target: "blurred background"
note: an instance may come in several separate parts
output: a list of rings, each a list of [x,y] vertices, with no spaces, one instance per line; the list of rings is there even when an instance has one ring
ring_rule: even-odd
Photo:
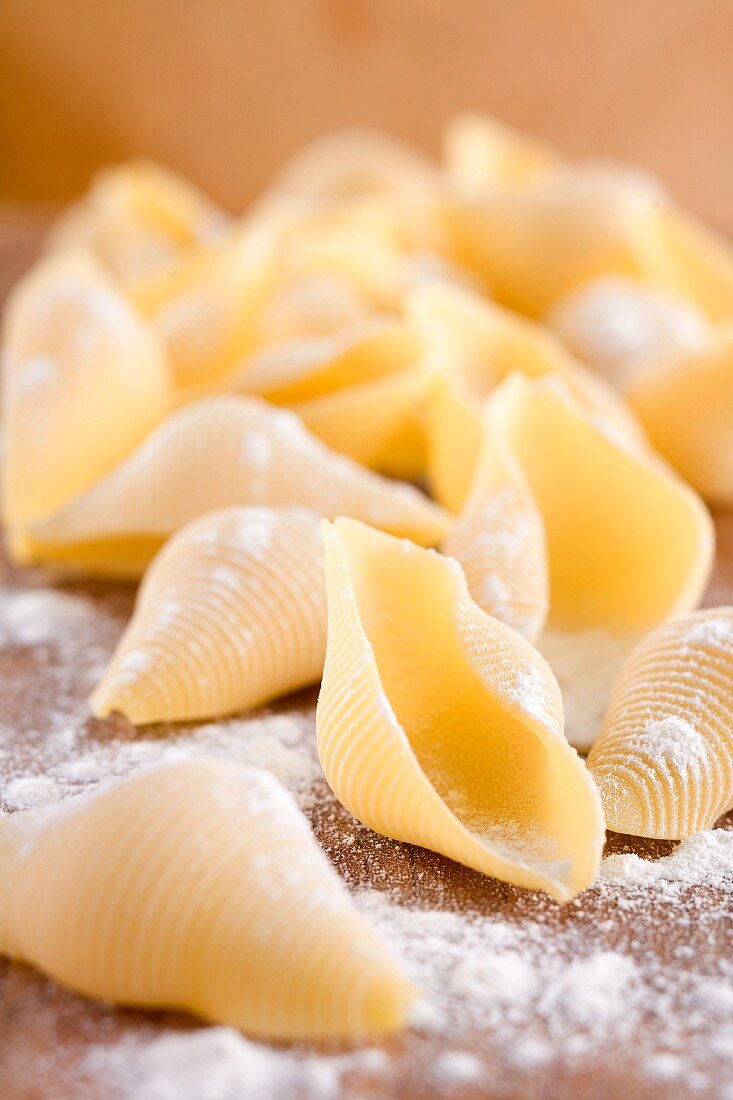
[[[483,109],[559,144],[567,154],[611,156],[635,161],[660,173],[677,197],[722,230],[733,231],[733,65],[733,2],[727,0],[307,0],[0,0],[0,187],[7,220],[8,203],[28,202],[56,204],[80,193],[97,167],[133,155],[147,154],[184,173],[226,207],[239,212],[286,156],[324,130],[346,124],[372,124],[437,152],[443,122],[459,108]]]

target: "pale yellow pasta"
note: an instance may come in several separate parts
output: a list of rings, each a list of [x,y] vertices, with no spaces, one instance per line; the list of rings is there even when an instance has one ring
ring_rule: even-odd
[[[322,541],[317,516],[303,509],[231,508],[210,513],[185,526],[169,540],[151,564],[138,593],[134,614],[90,703],[97,718],[118,710],[135,724],[211,717],[255,707],[317,680],[322,672],[326,640],[326,615]]]
[[[48,245],[51,250],[90,248],[111,272],[124,283],[130,283],[170,266],[189,246],[215,241],[227,230],[228,218],[189,183],[163,167],[147,161],[137,161],[102,171],[95,177],[88,193],[60,216],[50,233]]]
[[[170,382],[166,362],[156,340],[89,254],[65,252],[42,261],[15,287],[6,310],[3,345],[4,513],[9,525],[27,524],[59,508],[93,482],[133,449],[166,414],[170,401]]]
[[[648,364],[628,383],[626,392],[630,403],[642,422],[653,444],[690,484],[711,502],[724,506],[733,505],[733,434],[731,430],[731,410],[733,406],[733,322],[715,330],[703,350],[683,352]]]
[[[270,1039],[335,1037],[392,1030],[402,1025],[414,991],[356,910],[290,796],[269,773],[228,760],[203,757],[163,765],[53,807],[0,818],[0,951],[37,967],[82,994],[137,1007],[179,1009]]]
[[[328,623],[327,656],[317,714],[317,742],[324,773],[336,796],[360,821],[386,836],[428,847],[480,871],[523,886],[542,889],[563,901],[584,888],[596,875],[603,839],[603,820],[599,799],[585,766],[563,737],[561,693],[545,661],[521,636],[481,611],[470,598],[457,563],[344,518],[325,528]]]
[[[710,342],[713,330],[700,310],[683,297],[643,280],[613,275],[600,277],[578,288],[556,302],[548,317],[548,323],[578,356],[623,391],[648,365],[677,355],[701,350]]]
[[[416,409],[421,407],[430,389],[431,379],[427,372],[415,369],[399,371],[358,385],[353,385],[291,406],[308,430],[334,450],[347,455],[363,465],[391,472],[399,461],[398,449],[400,438],[409,446],[407,435],[414,422]],[[414,465],[406,472],[408,477],[416,473]]]
[[[614,686],[602,729],[589,757],[589,765],[601,792],[609,828],[640,836],[678,839],[712,826],[733,804],[733,608],[719,606],[659,627],[641,642],[622,669]]]
[[[302,506],[322,516],[351,515],[430,545],[438,541],[446,529],[446,515],[414,487],[386,480],[325,447],[306,430],[296,417],[254,398],[223,395],[204,399],[171,414],[134,453],[85,493],[31,530],[26,553],[40,560],[56,560],[108,575],[138,576],[167,537],[189,521],[214,509],[233,505]]]
[[[335,271],[301,271],[285,277],[265,304],[260,321],[260,337],[265,344],[296,337],[328,335],[363,321],[372,313],[372,304],[354,280],[346,274]]]
[[[635,419],[613,387],[584,368],[552,332],[505,309],[468,288],[437,282],[415,289],[406,299],[406,315],[425,342],[424,367],[433,371],[439,379],[427,413],[428,473],[432,491],[439,501],[455,511],[462,509],[473,476],[481,433],[481,401],[508,374],[518,370],[531,377],[559,373],[588,408],[634,438],[641,434]]]
[[[447,126],[444,139],[444,156],[448,181],[458,194],[466,197],[479,196],[497,187],[520,187],[537,183],[561,164],[558,152],[543,142],[517,131],[486,115],[463,113],[454,117]]]
[[[220,386],[223,380],[259,342],[262,312],[276,284],[278,270],[271,252],[246,233],[238,232],[219,245],[192,249],[179,264],[138,282],[128,290],[136,306],[147,318],[166,349],[177,388],[180,392],[179,400],[188,399]]]

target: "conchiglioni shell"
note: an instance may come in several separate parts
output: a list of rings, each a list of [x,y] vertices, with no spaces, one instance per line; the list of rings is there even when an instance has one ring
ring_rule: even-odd
[[[558,169],[529,187],[503,187],[476,197],[447,197],[443,217],[452,240],[455,258],[480,274],[500,302],[532,317],[543,317],[557,298],[602,273],[643,274],[640,242],[655,233],[660,194],[649,178],[630,169],[589,163]]]
[[[283,281],[274,291],[264,307],[260,321],[260,334],[264,344],[305,336],[325,336],[365,320],[372,312],[372,306],[367,297],[348,275],[336,271],[299,271]]]
[[[628,400],[644,425],[652,443],[689,483],[711,502],[728,507],[733,501],[733,324],[728,324],[714,334],[704,350],[693,353],[682,353],[646,366],[627,387]]]
[[[682,353],[701,350],[711,339],[712,331],[704,315],[690,302],[678,295],[642,280],[619,276],[601,276],[560,299],[549,313],[548,323],[577,355],[621,390],[625,390],[648,364]]]
[[[252,708],[317,680],[322,673],[326,640],[326,611],[322,540],[317,517],[303,509],[232,508],[210,513],[188,524],[173,536],[152,562],[138,593],[134,614],[90,703],[97,718],[117,710],[134,724],[206,718]]]
[[[479,196],[497,187],[519,187],[539,182],[561,164],[560,156],[552,146],[503,124],[489,116],[471,113],[460,113],[449,122],[444,137],[444,158],[449,185],[460,195],[466,197]]]
[[[170,415],[133,454],[84,494],[31,531],[33,552],[39,560],[56,560],[115,575],[137,576],[166,538],[190,520],[214,509],[234,505],[302,506],[322,516],[352,515],[429,545],[438,541],[446,529],[444,512],[413,487],[388,481],[323,446],[295,417],[254,398],[219,396],[201,400]]]
[[[147,317],[167,352],[176,385],[184,400],[216,387],[259,342],[262,311],[276,283],[278,273],[272,254],[245,233],[239,233],[216,247],[202,247],[189,251],[184,262],[137,283],[128,291],[138,309]]]
[[[435,372],[443,384],[436,385],[428,416],[428,474],[435,498],[456,512],[462,508],[472,479],[480,442],[480,401],[509,374],[518,370],[530,377],[559,374],[587,408],[633,438],[640,438],[641,431],[634,417],[614,388],[578,363],[563,344],[548,330],[503,308],[467,288],[438,282],[414,290],[406,299],[406,313],[414,328],[422,334],[425,345],[424,365]]]
[[[598,796],[583,764],[563,736],[561,695],[547,664],[521,636],[482,612],[469,597],[462,572],[453,561],[342,518],[332,526],[324,523],[329,623],[326,663],[317,714],[317,742],[325,775],[336,796],[361,822],[387,836],[427,847],[485,873],[566,899],[584,888],[596,875],[603,838],[603,819]]]
[[[647,636],[633,652],[615,682],[603,727],[589,757],[589,765],[601,791],[609,828],[634,835],[678,839],[712,826],[733,804],[733,607],[708,609],[662,626]]]
[[[291,406],[310,432],[334,450],[347,455],[364,466],[382,469],[399,461],[397,450],[400,437],[405,440],[415,415],[415,409],[422,404],[433,382],[427,372],[419,370],[400,371],[359,385],[350,386]],[[413,462],[408,474],[415,472]]]
[[[138,1007],[179,1009],[271,1039],[314,1038],[393,1030],[402,1024],[413,992],[385,950],[357,912],[289,795],[269,773],[228,760],[201,758],[154,767],[128,779],[50,808],[10,815],[0,820],[0,951],[28,963],[83,994]]]
[[[442,544],[466,569],[472,595],[488,611],[521,630],[546,656],[566,696],[566,736],[577,747],[588,748],[599,728],[602,709],[618,666],[645,630],[696,607],[709,577],[714,543],[712,521],[698,496],[647,449],[611,431],[585,410],[561,380],[549,377],[532,382],[518,374],[504,381],[486,405],[481,448],[474,481],[465,509]]]
[[[50,232],[48,246],[50,250],[90,248],[112,273],[124,283],[131,283],[169,266],[190,245],[217,240],[226,229],[228,218],[189,183],[163,167],[150,162],[137,161],[102,171],[95,178],[88,194],[62,214]]]
[[[359,385],[415,366],[420,357],[421,345],[419,336],[403,323],[382,318],[374,317],[333,334],[292,339],[264,348],[245,361],[228,382],[229,389],[262,397],[272,404],[291,405],[317,398],[348,386]]]
[[[5,518],[11,524],[27,524],[53,511],[90,485],[141,442],[167,412],[170,399],[169,373],[161,349],[142,321],[91,257],[82,253],[65,253],[42,260],[14,290],[7,308],[3,343],[4,503]]]

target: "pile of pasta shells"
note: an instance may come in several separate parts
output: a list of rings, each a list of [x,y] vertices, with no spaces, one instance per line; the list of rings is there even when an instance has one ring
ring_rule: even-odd
[[[17,564],[141,582],[132,619],[89,702],[99,719],[118,711],[135,726],[246,712],[320,680],[315,736],[325,777],[341,804],[375,833],[429,848],[483,873],[567,901],[595,881],[607,828],[634,835],[678,839],[709,827],[733,805],[733,608],[699,610],[715,551],[709,505],[733,504],[733,251],[676,205],[653,177],[620,164],[563,161],[554,150],[483,117],[461,116],[449,126],[440,163],[380,134],[356,131],[324,137],[291,161],[242,219],[232,219],[176,175],[147,162],[108,169],[52,229],[44,255],[10,295],[3,332],[3,513],[9,553]],[[268,772],[213,757],[164,764],[47,808],[0,819],[0,950],[91,996],[138,1006],[180,1008],[270,1039],[315,1038],[392,1030],[404,1024],[416,991],[356,909],[291,798]],[[593,707],[570,715],[570,695],[590,682]]]

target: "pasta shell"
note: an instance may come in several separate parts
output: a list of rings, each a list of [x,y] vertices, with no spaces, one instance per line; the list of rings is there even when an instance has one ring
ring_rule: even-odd
[[[652,238],[657,231],[660,189],[649,177],[626,168],[588,163],[553,171],[531,187],[501,187],[477,197],[450,197],[446,200],[445,223],[452,239],[455,259],[478,272],[500,303],[533,317],[543,317],[560,296],[598,276],[609,273],[632,275],[643,274],[646,263],[642,253],[647,238]]]
[[[4,508],[9,524],[27,524],[59,508],[112,467],[150,432],[166,412],[169,402],[169,373],[160,349],[139,318],[92,259],[81,253],[64,253],[44,260],[17,286],[8,304],[4,334],[3,413],[5,439]]]
[[[711,339],[711,329],[704,315],[686,299],[649,283],[619,276],[602,276],[559,300],[550,312],[548,322],[576,354],[620,389],[625,390],[648,364],[677,355],[701,350]]]
[[[262,311],[276,284],[277,270],[271,254],[245,233],[239,233],[217,247],[198,248],[189,252],[184,262],[137,283],[129,292],[138,309],[147,317],[167,352],[177,388],[181,391],[181,400],[207,392],[219,384],[259,342]]]
[[[398,437],[409,430],[415,410],[426,396],[431,383],[429,374],[420,370],[397,372],[364,384],[352,386],[291,406],[309,431],[334,450],[347,455],[364,466],[382,469],[398,460],[395,454]]]
[[[271,774],[232,761],[205,757],[153,767],[128,779],[49,808],[10,815],[0,820],[0,950],[33,965],[82,994],[138,1007],[179,1009],[271,1039],[333,1037],[392,1030],[402,1025],[413,991],[374,935],[358,914],[292,800]]]
[[[644,630],[694,608],[705,588],[711,567],[714,542],[712,522],[701,500],[650,452],[598,425],[559,378],[531,381],[514,374],[496,392],[486,408],[485,444],[463,521],[478,536],[502,535],[515,513],[518,493],[524,502],[518,514],[527,515],[528,492],[544,525],[550,580],[550,617],[554,625],[570,629],[604,626],[613,632]],[[496,498],[497,452],[502,450],[500,470],[513,484],[513,493],[505,495],[510,519],[502,514],[503,497]],[[521,573],[527,564],[519,554],[514,567]],[[474,519],[482,511],[486,519],[483,526]]]
[[[706,610],[657,628],[638,645],[619,674],[600,734],[589,757],[589,765],[600,789],[610,829],[634,835],[678,839],[710,827],[733,805],[733,608],[723,607]]]
[[[317,517],[303,509],[231,508],[207,514],[187,525],[169,540],[150,566],[139,591],[134,614],[90,703],[97,718],[119,710],[134,724],[206,718],[255,707],[320,679],[325,652],[326,616],[322,541]]]
[[[262,397],[271,403],[281,405],[304,402],[346,387],[365,383],[415,366],[419,359],[421,350],[420,338],[404,324],[379,318],[373,318],[339,332],[321,337],[306,337],[276,344],[253,355],[230,380],[228,388]]]
[[[239,505],[300,506],[329,517],[348,513],[391,531],[431,544],[439,541],[447,524],[442,510],[411,486],[387,481],[326,448],[305,430],[296,417],[253,398],[218,396],[201,400],[170,415],[133,454],[93,487],[31,532],[38,559],[74,562],[103,573],[138,575],[166,538],[190,520],[217,508]]]
[[[52,250],[90,248],[117,279],[127,284],[170,266],[189,245],[215,241],[227,230],[228,218],[191,185],[170,171],[151,162],[139,161],[121,165],[98,173],[88,194],[61,216],[50,232],[48,247]]]
[[[425,846],[480,871],[522,886],[543,889],[562,901],[584,888],[596,876],[603,839],[603,818],[597,794],[584,765],[563,737],[560,690],[540,655],[514,631],[481,612],[468,595],[463,574],[453,561],[344,518],[324,526],[329,621],[326,663],[317,712],[317,742],[324,773],[337,798],[364,824],[387,836]]]
[[[481,434],[480,401],[509,374],[518,370],[530,377],[559,374],[585,406],[627,435],[638,439],[642,433],[631,412],[611,386],[581,366],[554,335],[541,326],[516,315],[468,289],[445,283],[436,283],[414,290],[405,303],[407,316],[424,341],[426,349],[424,365],[439,377],[427,415],[429,481],[435,498],[456,512],[464,506],[478,456]]]
[[[733,431],[731,425],[731,409],[733,405],[733,324],[729,323],[713,334],[706,348],[692,353],[681,353],[648,365],[630,382],[627,392],[630,403],[642,421],[652,443],[691,485],[710,501],[726,507],[733,503]]]
[[[520,187],[540,181],[561,164],[559,155],[551,146],[504,125],[494,118],[479,114],[463,113],[454,117],[447,126],[444,142],[444,157],[449,184],[459,194],[466,197],[478,197],[496,187]]]
[[[372,305],[354,280],[343,274],[327,271],[306,271],[296,273],[277,287],[264,308],[260,326],[262,340],[265,344],[304,336],[325,336],[363,321],[372,313]]]

